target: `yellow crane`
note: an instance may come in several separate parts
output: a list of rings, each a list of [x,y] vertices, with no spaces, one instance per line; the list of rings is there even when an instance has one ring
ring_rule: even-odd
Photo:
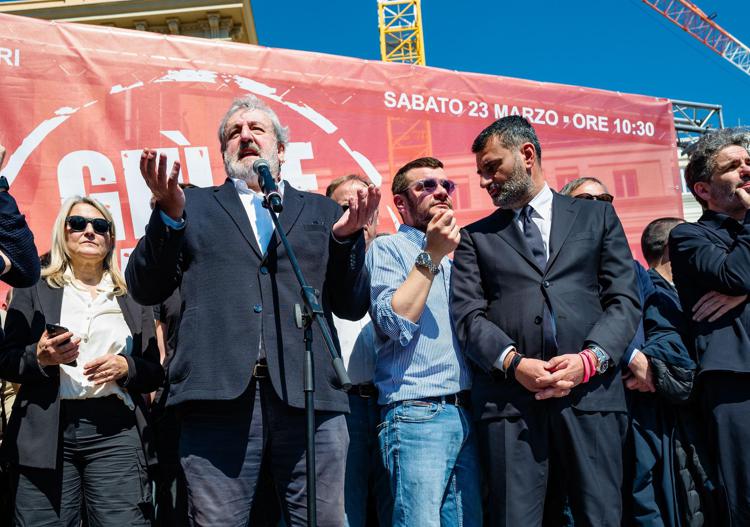
[[[426,65],[420,0],[378,0],[378,9],[381,55],[382,61],[422,65]],[[427,118],[389,116],[387,120],[388,148],[390,173],[392,174],[403,164],[413,159],[432,155],[431,126]]]
[[[383,61],[407,63],[422,65],[426,65],[420,0],[379,0],[378,5],[381,57]]]

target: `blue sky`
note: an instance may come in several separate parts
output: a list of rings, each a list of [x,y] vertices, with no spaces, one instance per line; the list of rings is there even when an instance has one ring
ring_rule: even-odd
[[[422,0],[427,65],[442,68],[585,86],[611,90],[723,105],[725,126],[741,124],[750,127],[750,77],[660,15],[640,0],[574,0],[566,2],[547,0],[502,0],[470,1]],[[323,52],[369,59],[379,59],[379,41],[376,0],[283,1],[252,0],[260,43],[266,46]],[[717,13],[716,22],[750,47],[750,0],[694,0],[705,13]]]

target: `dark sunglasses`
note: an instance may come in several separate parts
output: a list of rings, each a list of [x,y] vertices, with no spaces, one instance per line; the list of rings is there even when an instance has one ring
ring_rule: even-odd
[[[573,197],[580,199],[592,200],[596,200],[611,203],[613,202],[614,198],[611,194],[605,193],[594,195],[587,193],[582,193]]]
[[[409,187],[414,187],[419,192],[424,192],[431,193],[437,191],[438,185],[442,186],[448,195],[452,195],[455,191],[456,185],[453,181],[446,179],[426,178],[424,179],[418,180],[409,185]]]
[[[87,218],[82,216],[74,215],[66,218],[66,222],[71,231],[78,232],[84,231],[89,223],[91,224],[95,233],[102,235],[110,233],[111,224],[108,220],[101,218]]]

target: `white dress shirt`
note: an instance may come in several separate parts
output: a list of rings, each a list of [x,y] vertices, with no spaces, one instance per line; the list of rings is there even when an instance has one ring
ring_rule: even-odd
[[[254,233],[258,245],[262,253],[265,254],[269,243],[273,235],[275,228],[268,210],[262,206],[264,196],[262,192],[257,192],[249,188],[244,180],[232,178],[242,204],[246,212]],[[279,193],[283,196],[283,180],[278,183]]]
[[[117,395],[131,409],[135,409],[134,404],[128,392],[114,380],[97,386],[84,375],[84,364],[103,355],[132,354],[133,338],[113,291],[114,286],[109,273],[105,273],[97,289],[98,295],[94,299],[87,288],[72,276],[72,273],[66,273],[67,282],[63,290],[63,296],[59,323],[81,339],[75,366],[60,365],[59,399],[85,399]]]
[[[369,314],[365,314],[363,318],[357,321],[352,321],[341,319],[334,314],[333,319],[340,345],[341,354],[346,369],[351,381],[355,385],[373,382],[375,367],[375,355],[374,334],[371,323],[367,331],[363,331],[371,321]],[[359,342],[360,346],[354,346]]]

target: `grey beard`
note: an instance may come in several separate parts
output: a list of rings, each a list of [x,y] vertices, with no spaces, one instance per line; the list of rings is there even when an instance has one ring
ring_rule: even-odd
[[[229,160],[224,158],[225,171],[230,178],[243,180],[250,188],[259,186],[258,176],[252,168],[245,165],[236,160]],[[267,160],[270,167],[271,174],[278,180],[280,166],[277,156]]]
[[[254,186],[258,186],[258,177],[252,169],[253,168],[242,165],[238,162],[225,160],[225,171],[230,178],[243,180],[249,187]]]
[[[514,177],[506,181],[499,193],[493,197],[493,203],[498,207],[505,209],[510,209],[517,208],[528,202],[528,198],[532,195],[533,189],[533,182],[524,172],[518,177],[514,173]]]

